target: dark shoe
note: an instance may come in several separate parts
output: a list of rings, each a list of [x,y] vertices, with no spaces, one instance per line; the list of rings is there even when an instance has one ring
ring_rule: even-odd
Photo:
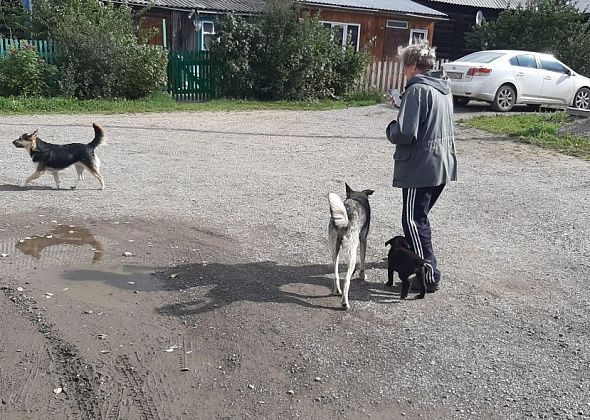
[[[436,283],[432,284],[427,284],[426,290],[427,288],[427,293],[433,293],[439,290],[439,283]]]

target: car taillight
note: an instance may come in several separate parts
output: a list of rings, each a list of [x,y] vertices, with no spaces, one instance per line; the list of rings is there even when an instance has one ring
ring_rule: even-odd
[[[492,71],[491,69],[487,68],[470,68],[467,73],[468,76],[485,76],[489,75]]]

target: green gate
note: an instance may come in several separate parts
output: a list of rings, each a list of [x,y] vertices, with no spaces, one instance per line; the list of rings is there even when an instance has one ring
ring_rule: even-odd
[[[213,93],[213,88],[211,68],[211,59],[209,51],[171,51],[169,52],[168,71],[168,89],[175,99],[181,101],[202,101],[210,99]]]

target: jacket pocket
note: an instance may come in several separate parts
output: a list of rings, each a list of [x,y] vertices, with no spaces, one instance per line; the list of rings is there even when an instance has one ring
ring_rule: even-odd
[[[412,149],[409,147],[405,147],[402,145],[397,145],[396,148],[394,155],[394,160],[399,161],[405,161],[409,159],[411,157],[412,153]]]

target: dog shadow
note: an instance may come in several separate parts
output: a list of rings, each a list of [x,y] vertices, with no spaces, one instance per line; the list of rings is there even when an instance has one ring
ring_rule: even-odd
[[[161,282],[165,290],[184,290],[192,288],[202,288],[206,291],[202,298],[166,305],[155,310],[162,315],[181,317],[200,314],[220,309],[235,302],[245,301],[261,303],[276,303],[293,304],[312,309],[341,310],[341,297],[332,295],[332,267],[328,265],[308,265],[298,266],[280,265],[273,261],[252,262],[254,263],[230,264],[211,263],[207,264],[188,264],[160,270],[154,274]],[[356,302],[371,302],[381,304],[399,304],[399,292],[402,286],[390,287],[385,285],[386,275],[382,282],[362,281],[355,274],[351,281],[349,296],[353,309]],[[383,268],[383,263],[367,264],[367,269]],[[367,274],[375,274],[374,269]]]
[[[18,185],[10,184],[3,184],[1,185],[0,186],[0,191],[11,192],[25,192],[29,190],[50,190],[55,189],[50,186],[32,186],[22,187]]]
[[[49,191],[72,192],[80,189],[81,188],[63,187],[63,186],[58,189],[52,186],[34,185],[29,185],[25,187],[21,187],[20,185],[8,184],[2,184],[0,187],[0,191],[13,192],[39,191]],[[88,188],[88,190],[96,190],[101,191],[101,188]]]

